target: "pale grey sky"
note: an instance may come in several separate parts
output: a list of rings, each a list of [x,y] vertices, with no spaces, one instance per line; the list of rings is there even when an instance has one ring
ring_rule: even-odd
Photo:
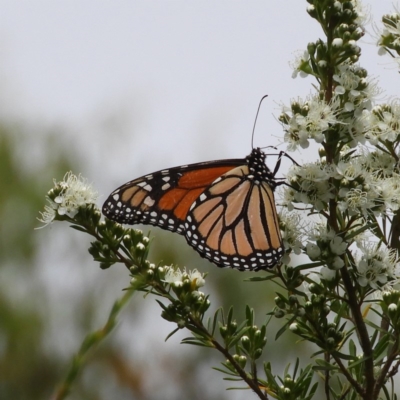
[[[308,43],[322,34],[316,22],[306,15],[306,1],[293,0],[247,1],[166,1],[49,1],[1,1],[0,28],[0,54],[1,114],[44,124],[64,125],[78,147],[84,149],[89,162],[89,175],[96,180],[102,177],[103,189],[106,193],[114,184],[160,168],[203,160],[245,156],[251,149],[251,131],[258,102],[262,95],[270,94],[262,110],[254,144],[261,146],[280,143],[282,131],[272,114],[278,115],[280,102],[289,103],[290,98],[307,95],[311,90],[312,78],[292,80],[289,62],[298,50],[303,51]],[[378,57],[374,39],[367,34],[362,41],[364,56],[361,63],[378,79],[388,95],[396,95],[400,88],[397,70],[388,57]],[[373,0],[365,2],[376,21],[393,7],[392,1]],[[105,133],[109,140],[100,142],[100,132]],[[155,155],[148,159],[148,152]]]

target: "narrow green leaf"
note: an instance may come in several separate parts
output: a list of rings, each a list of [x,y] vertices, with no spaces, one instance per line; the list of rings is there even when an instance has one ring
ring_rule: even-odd
[[[181,329],[177,328],[174,330],[170,333],[169,333],[165,339],[165,342],[178,331]]]
[[[76,230],[86,233],[90,234],[87,230],[87,229],[81,226],[77,225],[70,225],[70,227]]]
[[[227,319],[227,324],[228,326],[232,324],[231,323],[233,318],[233,308],[232,305],[229,309]]]
[[[325,366],[319,365],[321,366],[314,366],[311,368],[315,371],[333,371],[338,370],[338,368],[334,366],[330,365],[323,365]]]
[[[237,373],[233,373],[233,372],[229,370],[225,370],[217,367],[213,367],[211,368],[222,373],[233,376],[238,376],[238,374]]]
[[[254,315],[254,310],[252,309],[247,305],[246,306],[246,311],[245,311],[247,322],[248,325],[251,326],[253,325]]]
[[[346,360],[352,361],[356,361],[356,358],[358,357],[351,355],[346,354],[336,351],[333,353],[340,358]]]
[[[314,384],[311,389],[308,396],[307,396],[305,400],[311,400],[314,396],[315,393],[317,389],[319,384],[318,383],[318,382]]]
[[[375,330],[382,333],[386,333],[386,330],[382,329],[381,327],[374,323],[369,320],[365,319],[364,321],[367,325],[371,326]]]
[[[296,319],[296,316],[294,316],[280,329],[279,329],[275,337],[275,341],[276,340],[287,330],[289,325]]]
[[[211,330],[209,329],[207,330],[211,331],[211,335],[214,336],[214,335],[218,320],[218,316],[221,311],[222,313],[222,308],[218,308],[215,313],[214,316],[212,325]]]
[[[313,268],[325,265],[325,263],[323,262],[312,262],[314,263],[310,263],[302,264],[298,266],[296,266],[296,270],[304,270]]]
[[[198,346],[203,347],[210,348],[214,348],[214,346],[206,344],[206,343],[199,342],[194,340],[183,340],[182,339],[181,344],[189,344]]]
[[[277,277],[274,275],[267,275],[269,276],[260,277],[262,276],[253,277],[243,280],[246,282],[253,282],[268,281],[273,279]]]
[[[370,229],[371,228],[373,229],[375,225],[376,224],[370,223],[365,225],[364,225],[360,228],[356,230],[352,230],[350,234],[345,236],[345,240],[348,241],[349,241],[358,235],[365,231]]]

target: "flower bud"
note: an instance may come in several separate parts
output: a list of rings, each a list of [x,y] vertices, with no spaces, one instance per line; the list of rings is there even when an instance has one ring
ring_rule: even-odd
[[[124,235],[123,240],[124,245],[129,247],[131,244],[131,239],[130,235]]]
[[[238,359],[237,361],[242,369],[246,366],[247,361],[247,357],[243,355],[241,355]]]
[[[242,346],[243,346],[245,350],[249,351],[250,349],[250,340],[248,336],[242,336],[241,340]]]
[[[261,356],[263,351],[262,348],[257,348],[254,353],[254,358],[257,359]]]
[[[180,319],[177,323],[177,325],[179,329],[183,329],[186,325],[186,322],[184,320]]]
[[[284,301],[280,296],[276,296],[274,300],[276,305],[278,306],[276,307],[280,307],[279,308],[284,310],[286,307],[286,305]]]
[[[398,308],[396,304],[392,303],[388,306],[388,314],[392,317],[394,317],[395,316],[397,312],[397,308]]]
[[[298,299],[296,295],[290,295],[288,301],[289,299],[289,304],[293,306],[294,305],[298,304]]]
[[[335,38],[334,40],[333,38],[332,45],[334,47],[341,47],[343,44],[343,39],[339,38]]]

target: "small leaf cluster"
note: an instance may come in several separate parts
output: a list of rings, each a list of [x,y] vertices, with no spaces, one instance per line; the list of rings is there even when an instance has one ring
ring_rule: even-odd
[[[141,231],[130,228],[125,228],[120,224],[107,219],[97,224],[96,233],[102,240],[97,240],[91,243],[91,247],[89,248],[89,252],[93,257],[95,261],[99,262],[102,269],[106,269],[116,263],[123,261],[139,266],[143,265],[147,258],[149,239],[143,235]],[[119,250],[123,255],[119,254]]]
[[[267,399],[268,394],[278,399],[311,399],[316,391],[318,384],[316,383],[312,384],[313,372],[310,365],[305,369],[300,371],[300,375],[297,377],[299,370],[299,360],[297,359],[293,374],[289,374],[290,365],[284,370],[283,378],[272,374],[271,370],[271,366],[269,362],[264,363],[264,367],[265,379],[258,376],[256,360],[259,360],[265,349],[267,343],[267,339],[266,335],[268,322],[258,327],[255,323],[255,315],[254,310],[247,306],[246,308],[245,319],[239,326],[233,318],[233,310],[231,307],[225,319],[222,309],[221,314],[220,332],[225,344],[225,350],[232,349],[233,354],[226,361],[222,363],[223,368],[214,368],[229,376],[225,380],[236,381],[241,381],[245,377],[256,384],[258,388],[262,390],[264,394],[260,394],[260,398]]]
[[[281,400],[296,400],[300,399],[304,400],[308,400],[312,399],[317,389],[318,384],[316,383],[312,384],[313,372],[310,365],[303,369],[299,369],[299,360],[297,359],[292,373],[289,373],[290,363],[285,369],[283,379],[279,377],[274,376],[272,372],[272,367],[269,362],[264,364],[264,370],[267,377],[265,384],[268,393],[270,393],[275,398]]]

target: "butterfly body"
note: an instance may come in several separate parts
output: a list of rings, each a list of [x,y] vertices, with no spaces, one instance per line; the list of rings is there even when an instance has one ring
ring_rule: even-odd
[[[259,148],[255,148],[245,159],[230,159],[187,165],[159,171],[131,181],[121,186],[112,193],[103,205],[104,216],[121,223],[132,224],[140,223],[154,225],[184,235],[188,243],[201,255],[220,267],[230,267],[242,270],[257,270],[270,268],[280,262],[284,252],[278,221],[273,192],[277,184],[272,173],[265,164],[265,155]]]

